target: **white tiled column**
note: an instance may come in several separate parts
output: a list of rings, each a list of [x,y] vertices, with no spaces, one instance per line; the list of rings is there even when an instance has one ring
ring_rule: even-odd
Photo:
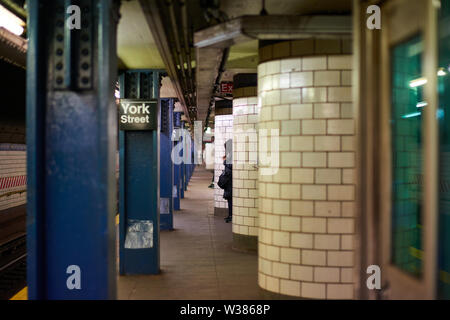
[[[215,203],[215,212],[221,214],[227,214],[228,206],[227,201],[223,197],[223,189],[219,188],[217,184],[219,177],[224,169],[223,161],[223,157],[225,154],[225,150],[224,145],[227,140],[233,138],[233,114],[227,115],[216,115],[215,118]]]
[[[258,107],[258,97],[239,97],[233,100],[233,140],[234,142],[233,153],[233,243],[234,247],[238,249],[257,250],[258,222],[258,180],[257,157],[257,129],[259,108]]]
[[[280,137],[279,171],[274,175],[259,175],[259,284],[263,289],[279,294],[307,298],[330,299],[352,299],[354,295],[354,286],[352,277],[354,264],[354,231],[355,169],[354,122],[352,113],[351,80],[351,55],[331,55],[324,54],[274,60],[261,63],[258,68],[258,94],[262,104],[259,125],[260,129],[279,129]]]

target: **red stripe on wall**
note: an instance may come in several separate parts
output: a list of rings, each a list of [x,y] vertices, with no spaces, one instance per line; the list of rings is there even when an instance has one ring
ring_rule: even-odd
[[[4,177],[0,178],[0,190],[22,186],[27,185],[27,176],[25,175],[21,176],[7,177]]]

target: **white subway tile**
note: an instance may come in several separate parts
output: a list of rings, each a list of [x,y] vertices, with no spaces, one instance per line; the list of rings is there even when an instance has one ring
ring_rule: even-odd
[[[296,265],[291,265],[291,270],[290,275],[291,273],[291,279],[295,280],[306,281],[312,281],[313,279],[313,267],[308,266]]]
[[[300,295],[300,282],[296,281],[286,280],[282,279],[280,282],[280,294],[292,296],[297,297],[301,296]]]
[[[290,86],[291,88],[304,87],[312,86],[313,84],[313,73],[311,72],[294,72],[290,74]]]
[[[316,136],[315,135],[314,140],[315,151],[339,151],[340,149],[340,137],[336,136]]]
[[[314,149],[314,141],[312,136],[292,136],[290,142],[291,140],[290,150],[293,151],[313,151]]]
[[[298,168],[293,168],[292,171],[292,183],[311,184],[314,182],[314,169]]]
[[[291,247],[297,248],[308,249],[312,249],[313,247],[313,235],[311,234],[297,233],[291,233]]]
[[[352,68],[353,56],[349,55],[332,55],[328,56],[328,69],[332,70],[336,69],[343,70],[351,70]]]
[[[315,183],[318,184],[341,184],[341,170],[339,169],[317,169],[315,170],[316,176]]]
[[[340,71],[315,71],[314,74],[314,86],[338,86],[341,84],[340,77],[341,76]]]
[[[324,55],[319,57],[304,57],[302,61],[302,70],[306,71],[315,70],[325,70],[327,67],[327,59]]]
[[[301,71],[301,65],[302,59],[300,58],[295,58],[291,59],[285,59],[281,60],[281,73],[285,74],[286,73],[290,73],[296,71]]]
[[[315,104],[314,105],[314,118],[339,118],[340,116],[340,108],[338,103],[317,103]]]
[[[281,262],[297,264],[301,263],[300,262],[300,249],[288,248],[281,248],[280,259]]]
[[[344,299],[348,300],[354,298],[354,289],[352,284],[328,284],[327,287],[327,299]]]
[[[329,185],[328,188],[328,200],[347,201],[351,201],[355,200],[355,186],[351,185]]]
[[[297,104],[301,102],[301,92],[299,88],[294,88],[296,89],[281,89],[281,104]]]
[[[303,166],[304,167],[308,167],[312,168],[317,167],[326,167],[327,161],[327,153],[323,152],[304,152],[302,156]]]
[[[307,135],[317,135],[326,134],[326,121],[324,120],[302,120],[302,134]]]
[[[354,125],[354,120],[349,119],[345,119],[343,120],[328,120],[328,134],[340,134],[344,135],[347,134],[354,134],[355,130]]]
[[[352,102],[352,87],[328,87],[328,101],[331,102]]]
[[[340,246],[340,236],[338,235],[322,234],[318,234],[314,235],[314,249],[331,250],[339,250]]]
[[[291,108],[291,119],[311,119],[313,114],[313,105],[311,104],[292,104],[290,108]]]
[[[327,88],[325,87],[314,87],[312,88],[302,88],[302,99],[303,103],[309,103],[326,102],[327,100]],[[339,100],[329,100],[332,101],[341,101]]]
[[[315,282],[330,283],[338,283],[340,280],[340,270],[339,268],[319,267],[315,267],[314,270],[314,280]]]
[[[327,265],[330,266],[334,266],[349,267],[353,266],[354,262],[354,255],[352,251],[328,251],[327,256]]]
[[[352,218],[329,218],[328,221],[328,233],[333,234],[351,234],[355,232],[354,227],[354,219]]]
[[[340,216],[341,208],[341,203],[339,202],[325,201],[318,201],[316,202],[315,203],[315,214],[316,216],[325,217],[338,217]]]
[[[325,284],[314,283],[302,282],[301,291],[302,289],[302,297],[306,298],[321,299],[325,299],[326,297],[326,289]]]
[[[327,223],[325,218],[317,218],[303,217],[302,220],[302,229],[301,227],[302,232],[313,233],[326,233]]]

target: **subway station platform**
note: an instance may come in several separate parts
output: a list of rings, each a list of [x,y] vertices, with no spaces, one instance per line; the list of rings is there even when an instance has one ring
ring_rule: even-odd
[[[118,280],[118,299],[144,300],[148,299],[175,300],[181,299],[192,300],[226,299],[264,299],[257,283],[257,255],[253,253],[241,253],[232,249],[232,237],[231,224],[225,223],[222,217],[214,216],[214,190],[207,188],[211,180],[211,174],[202,167],[197,167],[192,177],[187,191],[181,205],[182,210],[174,212],[174,231],[161,231],[161,273],[157,275],[136,275],[120,276]]]

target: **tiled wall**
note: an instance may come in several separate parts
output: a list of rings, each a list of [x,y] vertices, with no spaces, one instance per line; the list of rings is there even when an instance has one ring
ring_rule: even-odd
[[[280,294],[308,298],[330,299],[354,297],[354,288],[352,276],[354,263],[354,234],[355,166],[354,123],[352,110],[351,75],[352,55],[328,55],[324,54],[268,61],[260,64],[258,68],[258,95],[262,102],[259,127],[279,129],[280,167],[276,175],[259,176],[259,283],[262,288]]]
[[[26,151],[12,150],[0,150],[0,210],[4,210],[13,207],[25,204],[26,202],[26,188],[27,184],[26,175]]]
[[[233,153],[233,233],[248,236],[258,236],[258,183],[257,154],[258,141],[257,138],[257,127],[259,110],[257,97],[244,97],[233,99],[233,143],[234,141]]]
[[[228,208],[227,201],[223,197],[223,189],[220,189],[217,184],[220,175],[224,169],[223,161],[223,157],[225,153],[224,143],[229,139],[233,139],[233,115],[231,114],[229,115],[216,115],[215,118],[215,208]]]

